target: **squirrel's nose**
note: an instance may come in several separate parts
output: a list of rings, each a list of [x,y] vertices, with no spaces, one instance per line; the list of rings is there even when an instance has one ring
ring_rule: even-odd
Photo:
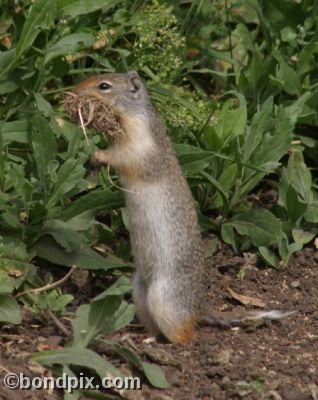
[[[89,89],[87,86],[83,85],[83,83],[82,83],[78,85],[73,88],[73,93],[75,93],[79,95],[79,94],[83,94],[88,93]]]
[[[85,80],[74,87],[73,92],[77,94],[83,94],[88,93],[86,94],[92,93],[92,89],[96,86],[96,80],[93,76],[93,78]]]

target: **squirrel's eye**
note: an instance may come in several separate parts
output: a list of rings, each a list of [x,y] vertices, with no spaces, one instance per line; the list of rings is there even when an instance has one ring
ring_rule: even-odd
[[[101,82],[98,86],[99,89],[105,91],[105,90],[109,90],[112,86],[109,83],[105,82]]]

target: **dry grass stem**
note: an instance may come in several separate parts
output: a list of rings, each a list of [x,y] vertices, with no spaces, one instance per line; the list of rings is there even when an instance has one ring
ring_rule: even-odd
[[[80,122],[84,135],[87,142],[87,135],[85,127],[90,127],[115,139],[119,137],[123,133],[120,125],[118,116],[114,112],[111,107],[104,103],[94,96],[80,95],[67,91],[64,103],[65,108],[69,115],[71,120]]]

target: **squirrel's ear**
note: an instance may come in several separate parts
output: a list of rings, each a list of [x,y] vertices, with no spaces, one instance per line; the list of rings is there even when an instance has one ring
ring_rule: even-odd
[[[128,77],[129,89],[130,92],[134,93],[138,92],[141,86],[141,82],[138,73],[134,71],[132,71],[128,73]]]

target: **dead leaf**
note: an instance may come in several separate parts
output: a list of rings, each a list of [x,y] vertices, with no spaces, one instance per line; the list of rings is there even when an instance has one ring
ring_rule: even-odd
[[[234,291],[230,288],[228,287],[227,289],[231,296],[235,299],[241,303],[245,305],[252,305],[256,307],[264,308],[265,306],[265,304],[261,299],[253,297],[242,295],[239,294]]]
[[[18,278],[22,276],[23,275],[21,271],[13,268],[12,268],[8,271],[8,275],[11,277]]]

